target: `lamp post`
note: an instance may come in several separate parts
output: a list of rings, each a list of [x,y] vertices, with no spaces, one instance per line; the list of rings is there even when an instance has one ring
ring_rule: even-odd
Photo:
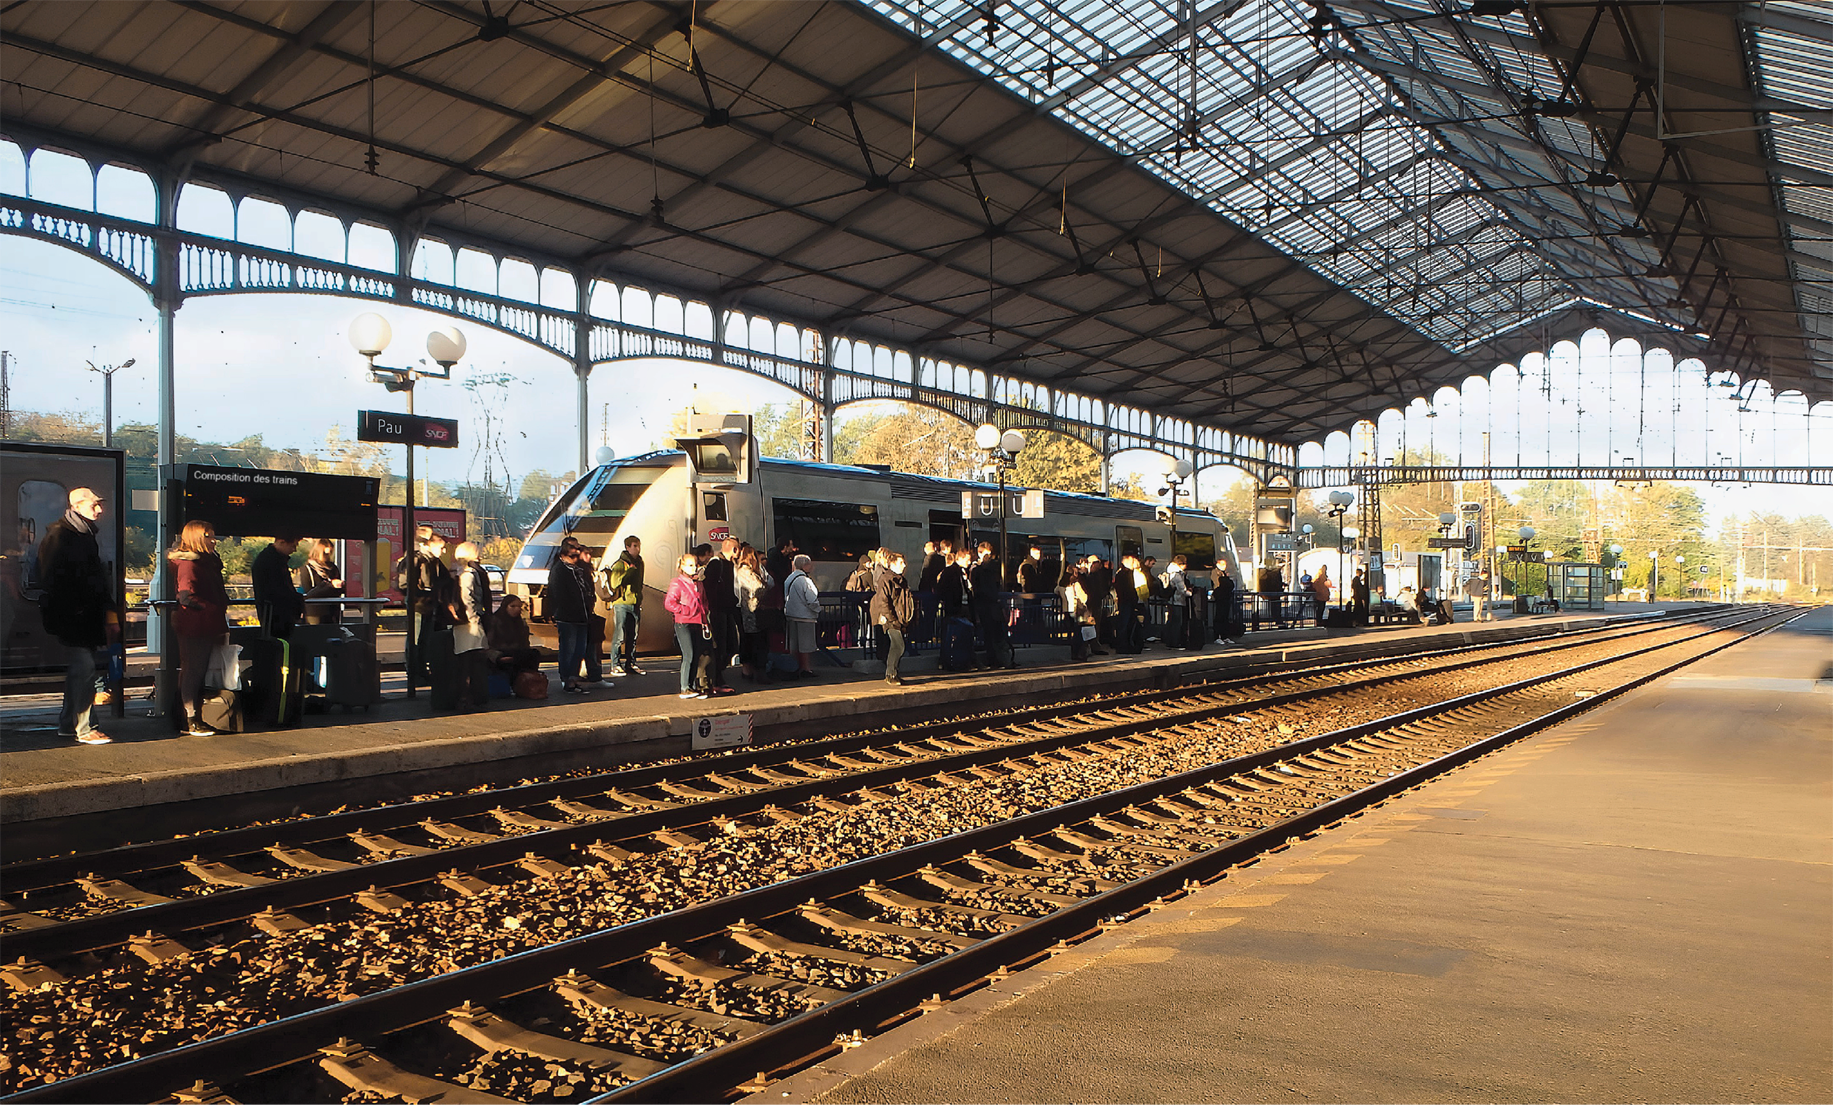
[[[1517,534],[1522,546],[1522,554],[1518,562],[1518,573],[1516,585],[1515,610],[1517,614],[1526,614],[1529,610],[1529,601],[1522,588],[1524,581],[1528,549],[1536,533],[1533,527],[1524,525],[1518,529]]]
[[[384,317],[375,313],[362,313],[351,322],[348,334],[351,344],[367,361],[371,380],[384,386],[388,392],[406,392],[407,414],[414,414],[414,386],[419,378],[449,379],[452,366],[464,355],[467,344],[462,332],[452,327],[437,329],[429,333],[426,342],[427,353],[442,369],[438,372],[428,371],[423,360],[416,368],[399,369],[379,366],[374,361],[392,341],[392,328]],[[404,653],[405,686],[408,699],[417,696],[414,679],[416,644],[414,609],[417,577],[414,555],[417,551],[414,506],[414,452],[411,444],[406,447],[406,494],[401,533],[406,568],[403,599],[407,620]]]
[[[104,448],[112,448],[112,379],[115,372],[131,367],[136,363],[133,357],[118,365],[98,367],[93,361],[86,361],[89,371],[100,373],[104,376]]]
[[[1329,507],[1326,512],[1326,516],[1334,521],[1340,520],[1347,512],[1355,500],[1355,495],[1345,490],[1331,491],[1328,496]],[[1337,584],[1340,599],[1346,586],[1344,555],[1346,533],[1339,522],[1339,576]]]
[[[1345,556],[1349,550],[1359,540],[1361,533],[1359,527],[1352,525],[1341,528],[1339,546],[1339,589],[1349,589]],[[1351,592],[1351,600],[1353,605],[1354,596]]]
[[[1685,560],[1684,555],[1676,554],[1674,559],[1676,566],[1676,572],[1678,577],[1682,582],[1682,600],[1687,598],[1686,578],[1684,574],[1684,564]]]
[[[1612,594],[1620,593],[1621,589],[1619,585],[1622,578],[1621,556],[1624,548],[1619,544],[1613,543],[1608,549],[1612,557],[1612,567],[1611,571],[1612,577]]]
[[[1658,592],[1658,574],[1660,553],[1658,549],[1650,551],[1648,555],[1651,565],[1649,596],[1649,602],[1655,602]]]
[[[988,454],[988,467],[996,472],[999,490],[999,522],[1000,546],[999,553],[1002,590],[1007,586],[1008,558],[1006,473],[1015,466],[1017,455],[1026,447],[1026,436],[1016,429],[1001,432],[997,426],[989,423],[977,427],[975,439],[977,446]]]
[[[1195,468],[1191,461],[1179,458],[1175,461],[1172,470],[1163,474],[1164,486],[1159,489],[1160,496],[1170,495],[1170,507],[1167,521],[1170,529],[1170,547],[1172,555],[1177,554],[1177,521],[1178,499],[1181,492],[1181,484],[1190,478]]]

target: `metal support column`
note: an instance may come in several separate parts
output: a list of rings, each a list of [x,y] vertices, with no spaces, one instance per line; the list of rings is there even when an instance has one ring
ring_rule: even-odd
[[[150,598],[167,604],[155,603],[148,608],[148,649],[159,653],[159,667],[155,675],[154,714],[168,707],[177,682],[178,656],[176,636],[167,632],[169,603],[175,602],[175,584],[164,555],[176,542],[179,506],[172,494],[175,479],[176,449],[175,315],[182,302],[178,277],[179,246],[175,236],[177,195],[182,182],[176,174],[165,174],[158,186],[158,230],[154,268],[153,299],[157,314],[157,385],[158,401],[156,459],[156,546]]]

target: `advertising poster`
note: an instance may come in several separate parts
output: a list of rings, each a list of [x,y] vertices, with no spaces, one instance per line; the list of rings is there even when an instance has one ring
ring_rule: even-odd
[[[404,506],[384,506],[378,507],[377,526],[377,564],[372,567],[365,564],[365,552],[361,542],[345,542],[343,568],[352,586],[350,594],[372,597],[385,597],[398,604],[402,597],[393,580],[392,571],[403,550],[401,530]],[[429,526],[447,539],[449,564],[450,549],[466,538],[466,518],[463,508],[439,508],[415,507],[415,526]]]
[[[38,604],[40,589],[38,566],[39,548],[49,527],[66,513],[70,490],[85,486],[100,494],[106,507],[97,536],[101,556],[120,600],[122,576],[123,455],[122,451],[9,443],[0,448],[0,599],[0,666],[10,671],[31,671],[64,666],[64,648],[44,631]]]

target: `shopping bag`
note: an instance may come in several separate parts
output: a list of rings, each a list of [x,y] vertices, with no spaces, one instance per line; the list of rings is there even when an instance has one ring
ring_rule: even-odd
[[[239,659],[241,650],[241,646],[230,644],[218,645],[214,651],[210,662],[206,669],[204,682],[205,686],[230,691],[238,691],[241,687]]]

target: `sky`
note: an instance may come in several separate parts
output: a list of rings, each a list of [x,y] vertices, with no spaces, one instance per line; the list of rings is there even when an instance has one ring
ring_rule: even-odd
[[[201,440],[228,442],[258,433],[269,446],[307,450],[321,446],[333,424],[352,438],[358,409],[400,410],[400,399],[367,380],[365,364],[345,337],[352,318],[379,309],[396,336],[377,363],[397,367],[422,359],[427,332],[457,325],[470,345],[451,382],[423,381],[415,392],[417,412],[460,420],[461,449],[426,451],[419,473],[438,483],[482,479],[486,465],[477,448],[485,405],[493,406],[504,430],[491,475],[519,480],[534,469],[564,473],[576,466],[576,393],[569,362],[516,338],[442,315],[327,296],[265,293],[193,297],[178,311],[176,333],[178,430]],[[1495,461],[1602,463],[1631,456],[1655,464],[1741,457],[1752,463],[1780,462],[1833,464],[1833,406],[1774,405],[1764,391],[1743,405],[1696,362],[1675,367],[1659,353],[1646,358],[1593,332],[1583,348],[1554,344],[1551,359],[1524,353],[1518,368],[1457,392],[1445,390],[1383,420],[1376,451],[1384,457],[1428,447],[1445,454],[1464,448],[1473,463],[1480,429],[1492,429]],[[8,235],[0,262],[0,346],[10,353],[12,407],[101,418],[103,381],[84,364],[137,363],[114,377],[115,424],[156,421],[156,315],[146,294],[100,264],[50,244]],[[590,377],[590,441],[626,455],[658,445],[672,415],[693,402],[702,411],[747,410],[796,398],[770,381],[736,371],[665,359],[600,365]],[[1833,491],[1780,486],[1698,487],[1716,519],[1748,510],[1833,515]],[[1154,488],[1166,464],[1156,455],[1134,451],[1117,457],[1113,470]],[[1351,460],[1347,437],[1301,451],[1301,463]],[[1232,469],[1198,474],[1205,498],[1237,475]],[[458,381],[503,382],[468,391]],[[842,419],[869,409],[844,408]]]

